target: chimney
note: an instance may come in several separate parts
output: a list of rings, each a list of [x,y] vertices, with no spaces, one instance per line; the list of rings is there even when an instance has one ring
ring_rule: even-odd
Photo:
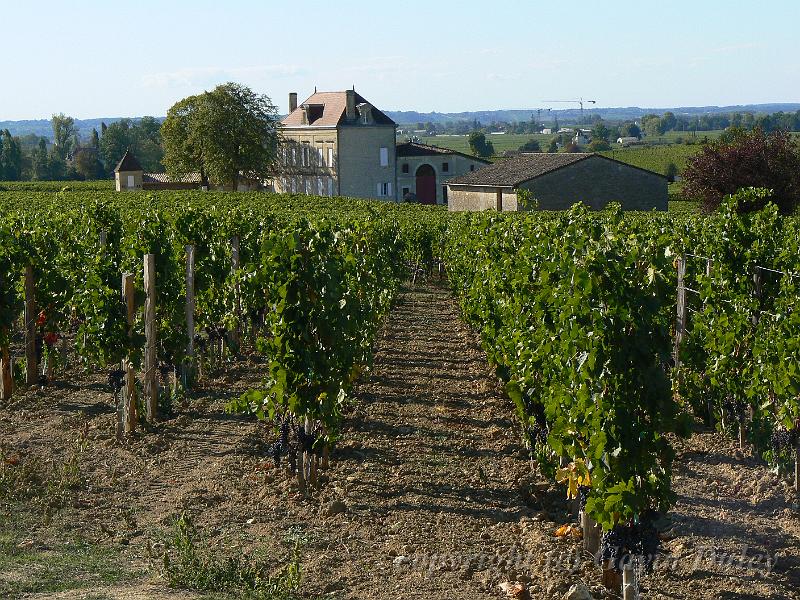
[[[297,109],[298,100],[298,97],[296,92],[292,92],[290,93],[289,94],[289,115]]]
[[[346,118],[348,121],[352,121],[356,119],[356,107],[355,90],[346,90]]]

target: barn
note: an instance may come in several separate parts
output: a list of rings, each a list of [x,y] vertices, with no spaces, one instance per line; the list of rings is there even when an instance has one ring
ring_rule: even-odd
[[[624,210],[667,210],[668,200],[667,180],[663,175],[624,163],[596,153],[532,153],[518,155],[448,181],[448,206],[450,211],[477,211],[491,209],[506,211],[526,210],[517,202],[517,192],[521,189],[528,190],[540,210],[563,210],[580,201],[594,209],[601,209],[611,202],[619,202]]]

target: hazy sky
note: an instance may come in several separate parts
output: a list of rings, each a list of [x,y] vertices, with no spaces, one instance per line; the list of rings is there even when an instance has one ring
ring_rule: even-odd
[[[0,57],[0,120],[46,118],[58,111],[77,117],[163,115],[176,100],[226,81],[238,81],[270,96],[284,113],[288,91],[298,91],[302,101],[317,85],[320,90],[355,89],[383,109],[449,112],[509,108],[568,107],[542,102],[549,99],[595,98],[600,106],[666,107],[800,101],[800,43],[797,32],[800,15],[799,0],[589,1],[560,2],[443,0],[357,0],[140,0],[113,3],[106,0],[0,0],[2,31]]]

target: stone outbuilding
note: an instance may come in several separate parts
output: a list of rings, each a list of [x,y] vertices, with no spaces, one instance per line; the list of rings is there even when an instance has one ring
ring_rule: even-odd
[[[624,210],[667,210],[668,202],[667,179],[663,175],[618,161],[596,153],[530,153],[503,160],[448,182],[448,206],[451,211],[475,211],[491,209],[506,211],[526,210],[517,202],[517,193],[521,188],[530,191],[540,210],[563,210],[580,201],[593,209],[601,209],[611,202],[619,202]]]
[[[143,189],[144,170],[139,162],[136,158],[130,151],[126,151],[114,170],[115,178],[116,192],[129,190],[131,191]]]
[[[396,151],[397,161],[397,187],[400,200],[412,200],[424,204],[438,204],[447,205],[448,193],[447,181],[453,178],[462,176],[482,168],[491,163],[486,160],[448,149],[414,142],[406,142],[397,145]]]

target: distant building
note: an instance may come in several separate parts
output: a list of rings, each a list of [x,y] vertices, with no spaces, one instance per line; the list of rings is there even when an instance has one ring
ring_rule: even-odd
[[[172,178],[167,173],[147,173],[129,149],[123,156],[114,170],[116,191],[156,190],[193,190],[204,188],[200,172],[190,173],[178,179]],[[237,182],[237,191],[257,191],[264,188],[262,182],[250,179],[240,175]],[[231,191],[231,185],[226,186],[218,186],[211,189],[223,191]]]
[[[544,135],[552,135],[553,133],[553,129],[551,128],[543,128],[541,132]]]
[[[272,188],[278,192],[330,196],[347,196],[369,198],[396,199],[396,123],[353,90],[338,92],[316,92],[298,106],[296,93],[289,94],[289,114],[280,123],[281,136],[285,142],[272,181]]]
[[[617,143],[623,146],[627,146],[640,143],[639,137],[625,136],[627,137],[620,137],[617,139]]]
[[[398,144],[396,148],[397,164],[397,185],[400,199],[414,200],[424,204],[447,204],[447,187],[446,183],[449,179],[467,174],[488,165],[489,161],[452,150],[413,142]]]
[[[143,189],[143,180],[144,172],[140,163],[130,151],[126,151],[122,158],[114,169],[116,191],[133,191]]]
[[[667,180],[663,175],[643,169],[594,153],[573,153],[561,154],[533,153],[520,155],[491,165],[448,182],[448,206],[451,211],[478,211],[490,209],[509,211],[525,210],[518,204],[517,193],[521,188],[529,191],[541,210],[565,210],[579,201],[594,209],[601,209],[611,202],[620,202],[625,210],[666,210],[668,201]]]

